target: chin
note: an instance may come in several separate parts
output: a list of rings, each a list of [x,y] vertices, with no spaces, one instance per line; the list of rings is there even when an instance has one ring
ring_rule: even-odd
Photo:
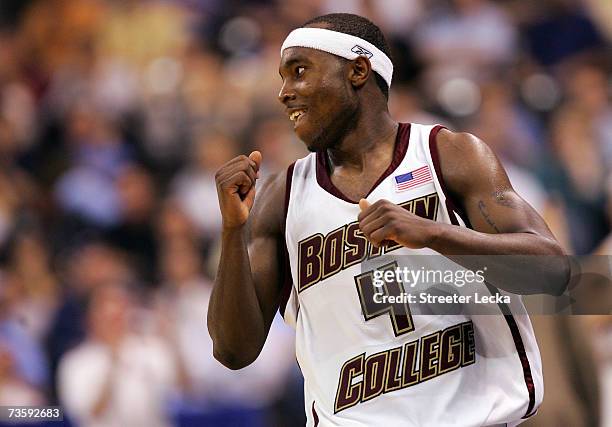
[[[300,129],[296,129],[296,134],[301,141],[303,141],[308,151],[315,152],[327,149],[332,147],[332,144],[325,138],[326,132],[322,129],[316,133],[310,129]]]
[[[322,151],[326,149],[331,148],[330,144],[327,144],[323,141],[319,139],[311,140],[306,140],[302,139],[306,147],[309,152],[313,152]]]

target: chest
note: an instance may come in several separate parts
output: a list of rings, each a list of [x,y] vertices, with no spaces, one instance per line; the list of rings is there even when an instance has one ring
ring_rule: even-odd
[[[363,198],[366,198],[373,188],[379,183],[379,179],[384,171],[385,167],[371,167],[359,173],[355,172],[337,171],[330,176],[331,181],[336,188],[349,199],[356,202]]]

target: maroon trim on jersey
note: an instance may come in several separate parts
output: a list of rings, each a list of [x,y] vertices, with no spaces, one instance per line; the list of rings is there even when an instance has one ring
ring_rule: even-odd
[[[364,197],[370,195],[378,185],[391,174],[395,171],[405,157],[407,150],[409,141],[411,124],[409,123],[399,123],[396,138],[392,162]],[[346,196],[333,184],[329,175],[329,165],[327,156],[324,150],[316,152],[316,176],[319,186],[332,195],[345,201],[352,204],[358,204],[358,201],[353,201]]]
[[[529,361],[518,325],[508,305],[504,303],[499,303],[498,305],[508,325],[522,366],[523,374],[529,397],[529,403],[523,419],[528,418],[535,414],[534,408],[535,404],[535,386]],[[485,284],[491,293],[493,295],[498,293],[498,289],[488,283]]]
[[[446,129],[446,127],[438,125],[431,130],[429,138],[429,147],[435,171],[442,191],[445,197],[445,202],[452,225],[459,225],[459,224],[455,216],[455,212],[458,214],[466,225],[471,228],[469,220],[464,211],[457,206],[461,206],[454,202],[447,190],[441,170],[436,139],[438,134],[441,129]]]
[[[535,386],[532,375],[529,361],[526,352],[519,328],[512,314],[505,314],[504,316],[507,322],[511,332],[519,357],[522,366],[525,383],[529,394],[529,403],[525,414],[522,418],[527,418],[534,414],[531,414],[535,405]]]
[[[315,403],[313,400],[312,408],[312,412],[314,423],[314,427],[317,427],[319,424],[319,418],[317,413],[315,409]]]
[[[288,300],[290,296],[293,284],[292,281],[289,256],[285,238],[287,217],[289,205],[292,180],[295,163],[294,161],[287,169],[284,204],[284,210],[282,226],[283,237],[282,244],[282,263],[281,267],[282,275],[282,286],[280,294],[279,309],[280,314],[284,317],[284,314]]]

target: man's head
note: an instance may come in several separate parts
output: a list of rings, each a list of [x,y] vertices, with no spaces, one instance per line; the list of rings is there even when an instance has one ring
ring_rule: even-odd
[[[113,346],[118,345],[123,337],[129,332],[130,318],[135,308],[132,292],[125,286],[117,283],[111,283],[106,286],[95,289],[89,302],[88,309],[88,326],[91,337],[107,345]]]
[[[284,81],[278,98],[287,108],[287,112],[295,123],[295,131],[311,151],[329,148],[356,124],[364,107],[380,106],[385,109],[393,69],[388,46],[382,33],[378,27],[365,18],[350,14],[330,14],[315,18],[290,34],[283,46],[279,71]],[[329,31],[311,30],[321,29]]]
[[[320,27],[358,37],[372,44],[388,57],[392,61],[393,59],[387,42],[382,32],[379,27],[367,19],[357,15],[345,13],[333,13],[314,18],[303,25],[303,27]],[[388,100],[390,83],[387,83],[383,77],[376,71],[374,75],[377,85]]]

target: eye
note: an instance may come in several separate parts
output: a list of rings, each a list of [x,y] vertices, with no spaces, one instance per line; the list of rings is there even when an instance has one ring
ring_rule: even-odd
[[[302,76],[305,70],[305,67],[301,66],[297,66],[295,69],[295,73],[298,77]]]

